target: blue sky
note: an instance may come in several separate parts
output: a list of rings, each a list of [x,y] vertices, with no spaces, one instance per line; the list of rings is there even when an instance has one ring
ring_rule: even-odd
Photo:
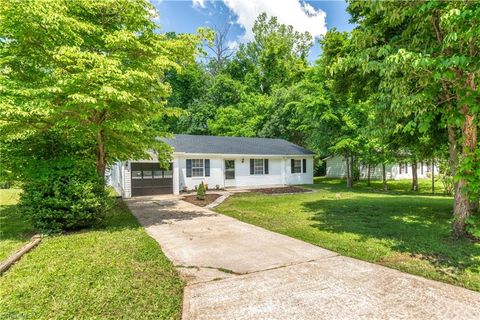
[[[214,1],[206,0],[150,0],[156,7],[160,14],[158,21],[163,32],[174,31],[178,33],[194,33],[198,27],[211,27],[215,25],[222,26],[230,21],[229,41],[233,47],[252,38],[251,27],[257,16],[262,12],[276,16],[281,23],[292,25],[297,31],[308,31],[317,39],[323,35],[326,31],[334,27],[341,31],[350,31],[355,26],[348,23],[350,16],[345,10],[346,4],[344,0],[334,1],[270,0],[218,0]],[[320,47],[316,42],[310,53],[309,59],[312,63],[320,54]]]

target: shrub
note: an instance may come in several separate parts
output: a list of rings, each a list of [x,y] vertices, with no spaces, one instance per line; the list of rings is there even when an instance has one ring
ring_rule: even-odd
[[[205,187],[203,182],[201,182],[197,189],[197,196],[196,194],[197,199],[201,200],[205,200],[205,198],[206,192]]]
[[[472,214],[467,218],[466,223],[466,227],[467,233],[476,239],[480,239],[480,216],[473,214]]]
[[[95,172],[94,167],[83,165],[79,162],[71,163],[59,163],[51,162],[48,168],[44,168],[36,176],[25,184],[20,200],[24,215],[29,219],[37,230],[44,233],[48,233],[85,228],[102,224],[104,220],[106,211],[109,207],[110,201],[103,182]]]

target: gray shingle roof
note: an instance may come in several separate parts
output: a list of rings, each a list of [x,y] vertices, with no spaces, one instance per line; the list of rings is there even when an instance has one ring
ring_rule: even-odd
[[[214,136],[176,134],[173,138],[158,138],[173,147],[175,152],[195,153],[216,154],[231,154],[260,155],[313,155],[314,153],[304,148],[282,139],[234,137]]]

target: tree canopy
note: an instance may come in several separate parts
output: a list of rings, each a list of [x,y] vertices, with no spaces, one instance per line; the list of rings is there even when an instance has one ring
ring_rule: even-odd
[[[173,70],[179,71],[182,64],[194,61],[201,35],[180,35],[174,38],[157,32],[157,25],[152,21],[155,14],[154,6],[143,0],[97,1],[92,0],[70,1],[13,1],[2,1],[0,24],[0,42],[1,68],[0,88],[2,97],[0,102],[2,143],[13,145],[46,130],[56,130],[64,135],[65,139],[80,141],[81,145],[94,149],[98,172],[102,177],[107,163],[118,159],[141,158],[149,147],[161,151],[167,149],[159,144],[154,145],[154,137],[165,134],[152,129],[149,122],[175,111],[166,107],[166,100],[171,92],[171,86],[165,80],[167,73]]]

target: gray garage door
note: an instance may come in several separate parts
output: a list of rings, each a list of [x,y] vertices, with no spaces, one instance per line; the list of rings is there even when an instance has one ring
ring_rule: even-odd
[[[141,196],[163,194],[173,194],[173,176],[172,163],[168,169],[160,168],[159,163],[131,163],[131,174],[132,196]]]

